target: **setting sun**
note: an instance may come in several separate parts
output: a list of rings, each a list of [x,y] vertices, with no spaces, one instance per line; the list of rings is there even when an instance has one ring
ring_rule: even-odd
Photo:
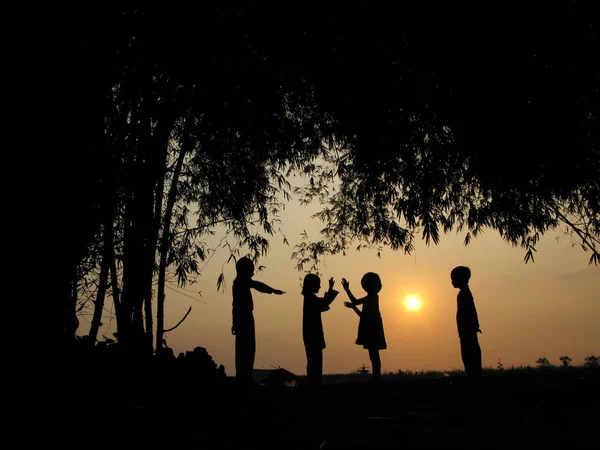
[[[414,295],[410,295],[406,297],[405,302],[404,302],[406,307],[410,310],[418,310],[421,306],[422,303],[418,296]]]

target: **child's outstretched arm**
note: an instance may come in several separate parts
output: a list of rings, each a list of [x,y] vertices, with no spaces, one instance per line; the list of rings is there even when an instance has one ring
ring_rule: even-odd
[[[284,294],[286,292],[276,289],[275,289],[262,282],[255,280],[251,280],[251,282],[250,287],[253,288],[258,291],[264,293],[280,295]]]
[[[362,312],[358,309],[354,303],[350,302],[344,302],[344,306],[345,306],[354,310],[356,314],[360,317],[362,316]]]
[[[349,282],[344,278],[342,278],[342,286],[346,292],[352,304],[356,305],[360,305],[364,301],[356,299],[350,290],[349,286]]]

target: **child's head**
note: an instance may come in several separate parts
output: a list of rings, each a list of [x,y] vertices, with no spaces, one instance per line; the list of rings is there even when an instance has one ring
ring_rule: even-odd
[[[304,295],[318,292],[320,288],[320,277],[315,274],[307,274],[304,279],[302,290],[302,294]]]
[[[236,271],[238,276],[245,277],[252,277],[254,274],[254,265],[252,261],[247,257],[241,257],[236,263]]]
[[[382,284],[380,278],[378,274],[372,272],[368,272],[362,277],[361,281],[361,285],[364,290],[369,294],[375,294],[379,293],[382,288]]]
[[[455,288],[459,288],[466,287],[468,284],[471,276],[471,272],[469,268],[465,266],[456,266],[451,272],[451,278],[452,284]]]

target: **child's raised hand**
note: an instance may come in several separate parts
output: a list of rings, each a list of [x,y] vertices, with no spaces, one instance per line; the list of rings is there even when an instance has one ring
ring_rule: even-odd
[[[343,277],[341,283],[343,288],[346,290],[350,289],[349,288],[349,282],[344,278]]]
[[[277,295],[281,295],[285,293],[286,292],[276,289],[275,290],[274,288],[273,293]]]
[[[333,277],[332,276],[329,280],[329,290],[332,290],[334,286],[335,281]]]
[[[348,308],[352,308],[354,307],[353,303],[346,301],[345,303],[344,301],[344,306]]]

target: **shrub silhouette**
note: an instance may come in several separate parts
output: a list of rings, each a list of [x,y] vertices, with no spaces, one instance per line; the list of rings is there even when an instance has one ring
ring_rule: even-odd
[[[562,356],[558,359],[561,361],[563,369],[564,368],[569,368],[572,360],[570,357],[566,356]]]
[[[547,368],[551,366],[548,359],[544,356],[537,359],[536,363],[539,368]]]
[[[590,355],[584,358],[584,366],[587,368],[596,368],[600,367],[600,361],[598,357],[593,355]]]

